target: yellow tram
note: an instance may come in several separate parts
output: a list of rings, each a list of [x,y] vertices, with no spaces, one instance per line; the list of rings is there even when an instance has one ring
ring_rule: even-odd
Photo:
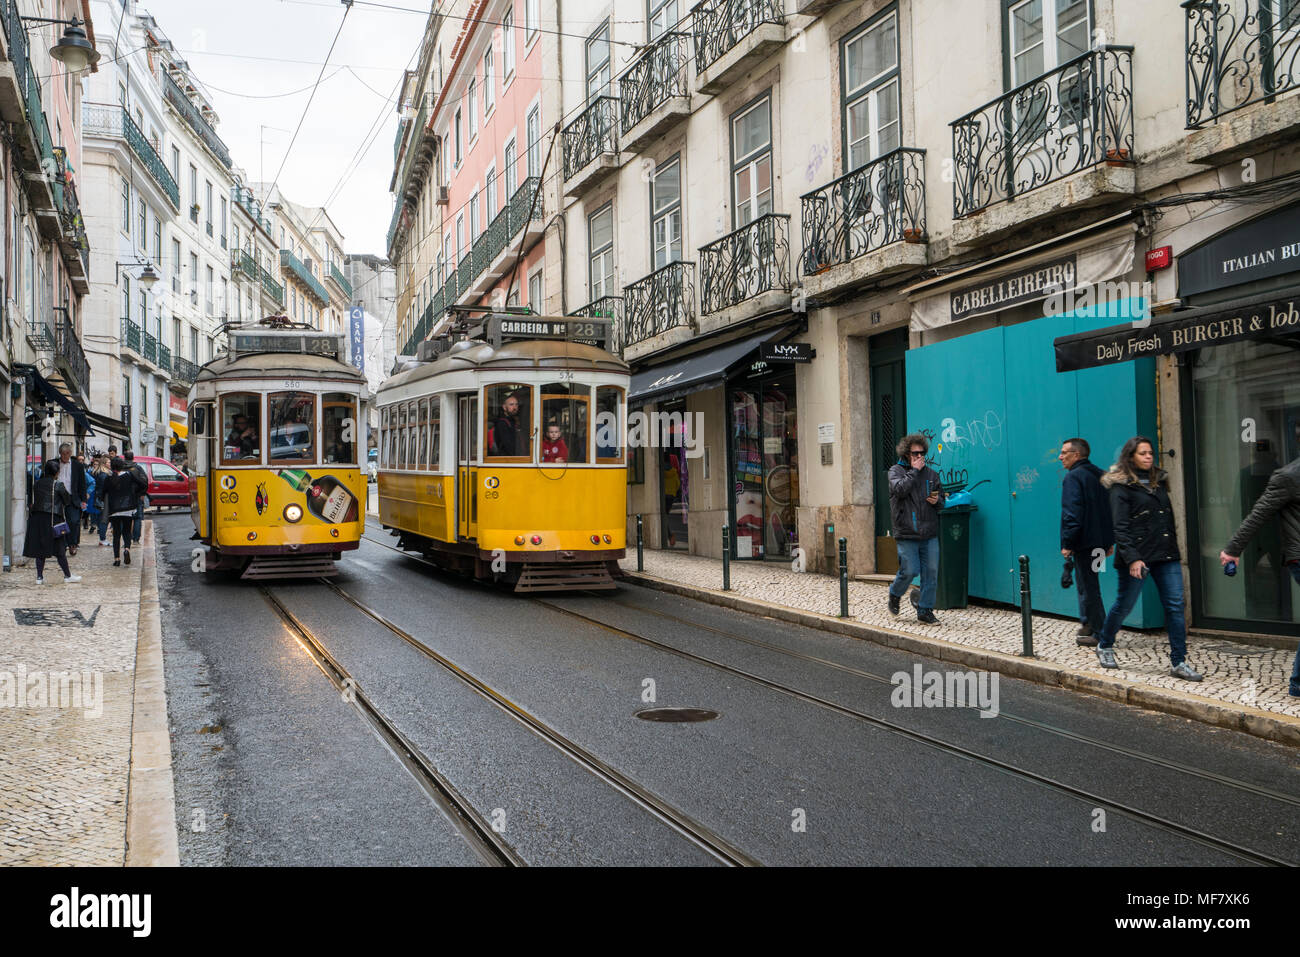
[[[342,338],[275,317],[256,325],[231,329],[229,351],[201,367],[189,396],[189,440],[196,481],[192,493],[192,512],[199,538],[206,552],[204,569],[242,569],[244,578],[313,577],[332,574],[343,551],[357,548],[364,528],[366,483],[358,456],[365,445],[365,377],[342,359]]]
[[[386,380],[376,396],[380,421],[378,484],[380,523],[398,536],[400,547],[417,551],[444,567],[515,585],[515,591],[611,588],[626,547],[626,402],[629,366],[604,348],[574,340],[574,334],[608,334],[607,324],[583,320],[493,315],[476,330],[485,337],[442,343],[442,353]]]

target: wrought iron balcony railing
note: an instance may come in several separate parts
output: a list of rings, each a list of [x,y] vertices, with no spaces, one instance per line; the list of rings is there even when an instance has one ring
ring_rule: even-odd
[[[564,179],[569,179],[584,168],[601,154],[617,154],[617,112],[619,100],[611,96],[601,96],[595,98],[585,110],[563,130],[562,139]]]
[[[702,314],[710,314],[753,298],[767,291],[792,288],[788,234],[790,218],[788,214],[766,214],[700,249],[700,306]]]
[[[459,296],[466,294],[481,275],[530,221],[540,221],[543,217],[543,204],[540,196],[534,201],[534,195],[540,188],[540,177],[528,177],[516,190],[508,202],[460,260],[447,268],[447,280],[443,287],[442,300],[446,307],[456,304]]]
[[[195,380],[200,367],[195,363],[178,355],[172,357],[172,380],[185,384],[192,384]]]
[[[90,247],[79,203],[78,195],[72,174],[67,165],[65,147],[54,147],[55,170],[54,189],[56,206],[59,213],[64,242],[77,250],[84,270],[88,271],[88,265]]]
[[[196,134],[221,162],[228,169],[233,165],[227,147],[199,110],[175,81],[170,74],[163,71],[163,91],[165,99],[172,105]]]
[[[352,285],[334,263],[331,263],[329,269],[329,276],[339,287],[344,293],[346,298],[351,301],[353,292]]]
[[[323,286],[305,265],[290,250],[280,249],[281,266],[287,270],[304,285],[312,296],[317,299],[318,305],[323,308],[327,305],[329,300],[328,293]]]
[[[121,336],[120,340],[122,348],[131,350],[138,354],[143,355],[141,341],[142,331],[139,325],[129,318],[124,317],[121,321]]]
[[[231,186],[231,200],[243,209],[269,235],[273,234],[272,225],[269,219],[264,216],[261,203],[255,197],[251,189],[245,187]]]
[[[57,319],[55,355],[68,369],[72,383],[83,396],[88,394],[90,379],[89,364],[73,325],[66,319],[61,316]]]
[[[688,95],[689,36],[684,33],[671,32],[663,35],[630,66],[620,79],[620,130],[625,134],[670,98]]]
[[[624,297],[609,295],[597,299],[568,314],[574,317],[594,319],[611,319],[610,346],[611,350],[621,352],[622,346],[622,333],[624,322]]]
[[[954,190],[954,217],[959,218],[1069,175],[1106,162],[1128,163],[1133,159],[1134,135],[1132,100],[1132,46],[1110,46],[1092,50],[1027,83],[953,122]]]
[[[924,239],[926,231],[925,212],[924,149],[899,148],[801,197],[802,241],[801,273],[805,276],[812,275],[899,241],[919,242]]]
[[[1300,5],[1276,0],[1188,0],[1182,4],[1185,14],[1187,128],[1199,128],[1245,106],[1271,99],[1300,85]]]
[[[170,348],[160,342],[157,347],[158,351],[158,364],[163,369],[170,372],[172,367],[172,356]]]
[[[778,0],[705,0],[692,9],[692,19],[697,71],[702,72],[714,63],[763,23],[784,24],[783,4]]]
[[[28,335],[36,349],[42,351],[54,351],[57,342],[55,328],[49,317],[28,317]]]
[[[630,346],[677,327],[692,327],[695,319],[695,262],[677,261],[664,266],[645,277],[625,287],[623,296],[626,313],[626,330],[623,346]]]
[[[140,353],[146,360],[157,363],[158,359],[158,355],[157,348],[158,344],[156,338],[151,334],[146,331],[142,331],[141,336],[142,349]]]
[[[258,265],[249,252],[245,250],[231,250],[231,262],[232,268],[242,273],[250,280],[254,282],[260,281]]]
[[[154,148],[125,109],[119,105],[92,104],[86,103],[82,108],[83,133],[117,137],[124,139],[134,154],[167,197],[174,209],[180,210],[180,195],[179,188],[172,174]]]
[[[270,298],[276,303],[279,308],[283,308],[285,303],[285,293],[284,286],[273,277],[271,273],[258,262],[257,267],[258,275],[263,289]]]

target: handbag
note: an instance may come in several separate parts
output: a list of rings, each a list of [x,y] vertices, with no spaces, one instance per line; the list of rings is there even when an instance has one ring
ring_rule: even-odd
[[[53,525],[53,533],[54,537],[61,537],[67,534],[69,530],[68,524],[65,520]]]

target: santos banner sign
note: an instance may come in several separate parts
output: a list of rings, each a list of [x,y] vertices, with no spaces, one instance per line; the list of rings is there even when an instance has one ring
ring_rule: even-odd
[[[350,344],[350,360],[352,365],[360,371],[364,372],[364,309],[359,306],[354,306],[349,310],[350,330],[349,340]]]

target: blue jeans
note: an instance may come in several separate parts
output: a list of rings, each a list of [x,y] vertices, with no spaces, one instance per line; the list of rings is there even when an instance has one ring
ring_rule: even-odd
[[[1298,648],[1289,683],[1289,694],[1293,696],[1300,697],[1300,648]],[[1300,561],[1288,563],[1288,567],[1297,584],[1300,584]]]
[[[899,570],[889,588],[890,595],[900,599],[907,590],[915,576],[920,575],[921,581],[918,609],[923,611],[935,609],[937,585],[937,573],[939,562],[939,542],[937,536],[924,540],[896,540],[899,562]]]
[[[132,528],[132,543],[139,543],[142,530],[142,525],[144,509],[143,498],[138,502]]]
[[[107,503],[105,503],[105,507],[101,509],[96,518],[96,524],[100,543],[107,541],[107,531],[109,524],[109,516],[107,510]]]
[[[1148,565],[1150,578],[1155,582],[1165,613],[1171,656],[1171,666],[1176,667],[1186,659],[1186,630],[1184,612],[1183,579],[1180,563],[1176,560]],[[1145,579],[1131,577],[1126,565],[1118,561],[1115,568],[1119,576],[1118,598],[1108,613],[1098,638],[1098,649],[1112,648],[1115,636],[1121,625],[1138,601]]]
[[[1094,635],[1100,632],[1103,626],[1106,612],[1102,599],[1098,574],[1092,570],[1092,549],[1084,549],[1075,553],[1075,576],[1081,624],[1090,627]]]

